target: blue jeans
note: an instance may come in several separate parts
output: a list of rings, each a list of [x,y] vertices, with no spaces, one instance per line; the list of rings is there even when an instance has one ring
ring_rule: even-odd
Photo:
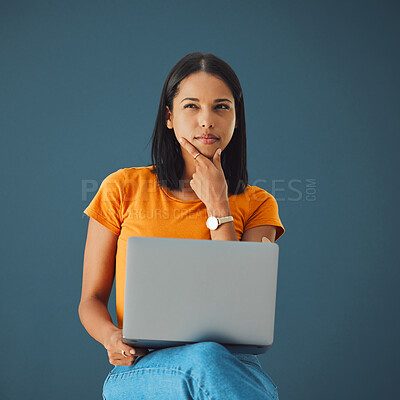
[[[154,350],[145,355],[136,357],[132,366],[115,366],[108,375],[103,386],[103,400],[136,400],[141,399],[170,400],[220,400],[278,400],[277,388],[273,381],[262,369],[257,356],[250,354],[233,353],[222,345],[215,342],[209,341]]]

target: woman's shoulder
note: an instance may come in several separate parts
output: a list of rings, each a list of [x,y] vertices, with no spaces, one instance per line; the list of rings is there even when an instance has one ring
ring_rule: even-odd
[[[155,175],[152,171],[154,166],[151,165],[147,166],[133,167],[123,168],[125,180],[129,182],[131,181],[138,180],[150,180],[154,179]]]
[[[129,172],[136,173],[153,173],[150,171],[152,171],[154,167],[153,165],[148,165],[150,166],[131,167],[123,168],[127,173],[131,173]]]
[[[248,184],[245,190],[240,194],[236,196],[238,196],[249,201],[251,200],[260,201],[262,202],[270,198],[274,198],[274,196],[263,188],[257,186],[253,186]]]
[[[109,181],[118,182],[130,181],[134,180],[138,178],[149,177],[153,175],[152,171],[153,167],[152,165],[148,166],[134,167],[129,167],[121,168],[115,171],[110,173],[106,176],[105,180]]]

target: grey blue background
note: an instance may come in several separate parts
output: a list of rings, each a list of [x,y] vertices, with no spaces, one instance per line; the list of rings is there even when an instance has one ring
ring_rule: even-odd
[[[87,193],[81,188],[89,182],[99,184],[108,174],[120,168],[147,165],[150,161],[150,140],[164,79],[176,61],[192,51],[210,52],[224,59],[235,70],[243,86],[247,124],[249,184],[261,186],[275,196],[286,232],[279,241],[280,257],[274,346],[259,360],[278,386],[281,399],[315,400],[399,398],[399,351],[399,186],[397,157],[399,150],[399,7],[396,1],[156,1],[4,1],[0,2],[1,211],[1,356],[0,395],[1,399],[99,399],[105,377],[111,368],[105,349],[87,334],[78,317],[84,249],[88,219],[82,212],[98,188]],[[114,290],[109,305],[115,321]]]

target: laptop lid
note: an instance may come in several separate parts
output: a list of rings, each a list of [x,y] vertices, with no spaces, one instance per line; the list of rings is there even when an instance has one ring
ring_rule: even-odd
[[[146,237],[128,237],[127,246],[123,332],[123,341],[133,347],[144,347],[154,349],[206,341],[215,341],[224,345],[233,352],[239,353],[262,354],[273,344],[278,258],[279,246],[275,243],[248,242]]]

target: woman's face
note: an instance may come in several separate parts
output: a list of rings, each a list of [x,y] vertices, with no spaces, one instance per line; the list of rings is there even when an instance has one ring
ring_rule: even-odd
[[[167,105],[166,120],[166,124],[169,129],[173,129],[177,140],[181,137],[185,138],[191,143],[204,155],[211,159],[218,148],[224,150],[231,140],[236,124],[236,116],[234,98],[229,88],[222,79],[203,71],[199,71],[190,75],[181,81],[178,89],[178,93],[173,101],[173,110],[171,113]],[[214,140],[200,138],[206,135],[210,135],[214,136]]]

